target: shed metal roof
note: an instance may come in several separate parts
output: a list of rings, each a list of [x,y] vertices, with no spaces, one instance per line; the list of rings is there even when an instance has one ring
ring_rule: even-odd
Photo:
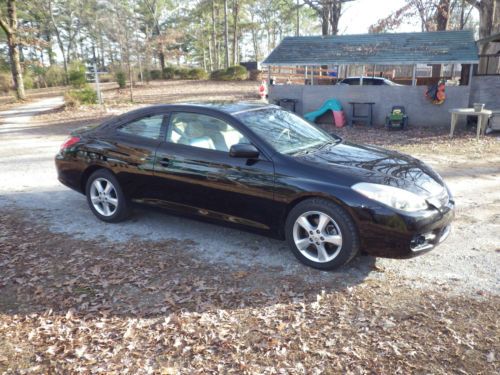
[[[478,63],[478,52],[472,31],[463,30],[461,31],[450,31],[399,33],[365,34],[351,35],[315,36],[285,37],[264,61],[262,65],[315,65],[338,64],[367,64],[388,65],[411,64],[431,64]]]

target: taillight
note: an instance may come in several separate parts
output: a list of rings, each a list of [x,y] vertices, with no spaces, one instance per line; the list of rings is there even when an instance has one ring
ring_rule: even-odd
[[[70,148],[75,144],[80,141],[80,138],[75,136],[73,136],[69,138],[61,145],[60,150],[63,151]]]

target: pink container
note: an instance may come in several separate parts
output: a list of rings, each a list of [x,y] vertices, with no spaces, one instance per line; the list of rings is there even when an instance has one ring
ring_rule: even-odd
[[[346,124],[346,120],[344,112],[342,110],[340,111],[333,111],[333,115],[334,121],[335,126],[339,128],[342,127],[344,127]]]

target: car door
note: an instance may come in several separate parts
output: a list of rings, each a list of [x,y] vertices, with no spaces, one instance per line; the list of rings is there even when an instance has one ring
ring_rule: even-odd
[[[154,175],[154,162],[156,151],[164,136],[167,123],[164,111],[151,111],[137,114],[133,117],[124,119],[111,129],[108,135],[108,144],[106,155],[107,162],[117,177],[127,196],[132,199],[153,198],[158,194],[155,192]]]
[[[229,121],[216,116],[192,112],[174,112],[170,116],[166,139],[158,148],[156,157],[155,174],[162,187],[162,200],[167,207],[190,213],[265,230],[273,226],[274,168],[272,161],[262,153],[255,159],[236,158],[229,155],[230,146],[237,143],[250,143],[249,139]]]

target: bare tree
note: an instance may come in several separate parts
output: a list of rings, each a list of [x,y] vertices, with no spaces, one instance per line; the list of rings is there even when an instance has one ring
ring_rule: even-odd
[[[476,8],[479,12],[480,19],[479,32],[479,38],[484,38],[496,33],[500,32],[500,0],[467,0],[467,2]]]
[[[227,5],[227,0],[224,0],[223,5],[224,3],[224,37],[225,49],[224,53],[225,62],[224,60],[225,68],[228,68],[229,64],[229,55],[228,36],[228,32]]]
[[[340,18],[342,14],[342,7],[344,3],[350,2],[355,0],[305,0],[303,1],[315,11],[321,19],[322,31],[322,35],[334,35],[338,34],[338,26]]]
[[[0,8],[0,26],[4,31],[7,37],[7,42],[9,53],[11,69],[13,79],[16,91],[16,95],[19,100],[25,100],[26,96],[25,95],[24,85],[19,55],[19,41],[17,19],[16,3],[15,0],[7,0],[7,19],[4,19]]]

